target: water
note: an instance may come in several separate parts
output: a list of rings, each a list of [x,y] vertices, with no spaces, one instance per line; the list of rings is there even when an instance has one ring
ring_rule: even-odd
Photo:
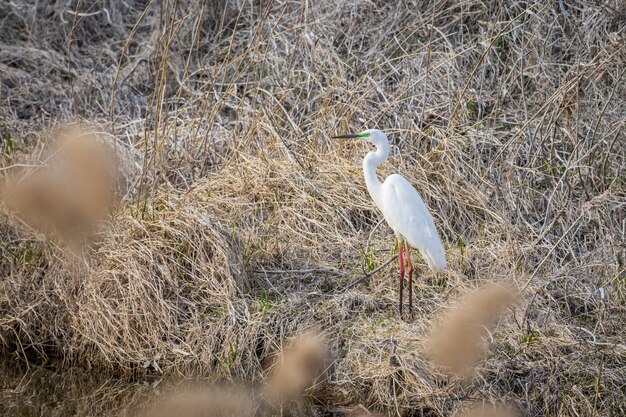
[[[159,379],[116,378],[97,372],[74,368],[60,370],[53,367],[26,365],[25,363],[3,357],[0,361],[0,416],[39,417],[43,416],[58,417],[73,416],[77,417],[104,416],[136,416],[159,395]]]
[[[210,401],[200,402],[201,409],[191,404],[180,411],[173,414],[165,412],[166,417],[190,417],[214,415],[216,413],[205,412],[204,407],[212,408],[211,397],[216,398],[215,387],[211,388],[207,381],[151,377],[147,376],[118,378],[97,371],[78,368],[63,368],[52,366],[29,365],[13,358],[0,357],[0,416],[25,417],[146,417],[154,414],[154,409],[160,409],[163,400],[171,399],[173,393],[190,392],[189,388],[201,389],[201,396]],[[328,417],[337,415],[325,407],[307,402],[289,405],[289,410],[270,410],[257,407],[252,413],[256,416],[271,416]],[[246,392],[253,393],[253,389],[242,387]]]

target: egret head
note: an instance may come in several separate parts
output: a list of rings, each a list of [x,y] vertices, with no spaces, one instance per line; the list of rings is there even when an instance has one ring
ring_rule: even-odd
[[[341,135],[337,136],[333,136],[332,138],[351,138],[360,139],[378,147],[388,144],[388,140],[385,134],[381,131],[377,129],[370,129],[354,134]]]

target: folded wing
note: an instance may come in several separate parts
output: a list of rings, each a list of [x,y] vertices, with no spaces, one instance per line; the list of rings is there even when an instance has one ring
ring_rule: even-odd
[[[381,209],[385,218],[396,234],[402,235],[411,246],[419,250],[431,269],[436,270],[442,270],[446,268],[445,251],[431,215],[418,192],[405,178],[397,174],[393,174],[386,179],[382,185],[382,205]]]

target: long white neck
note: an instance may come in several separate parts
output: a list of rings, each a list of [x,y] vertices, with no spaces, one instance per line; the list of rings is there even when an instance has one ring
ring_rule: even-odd
[[[377,167],[386,160],[389,154],[389,146],[387,142],[379,144],[378,143],[376,151],[370,152],[366,155],[363,161],[363,168],[366,185],[370,195],[376,204],[380,206],[379,201],[380,191],[382,184],[378,178],[376,172]]]

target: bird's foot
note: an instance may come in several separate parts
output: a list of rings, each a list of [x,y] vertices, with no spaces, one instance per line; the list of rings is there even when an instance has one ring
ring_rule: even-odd
[[[400,315],[399,313],[399,318],[400,320],[408,323],[414,321],[416,316],[415,315],[414,311],[403,311]]]
[[[407,321],[412,322],[414,321],[416,316],[414,311],[409,311],[407,314]]]

